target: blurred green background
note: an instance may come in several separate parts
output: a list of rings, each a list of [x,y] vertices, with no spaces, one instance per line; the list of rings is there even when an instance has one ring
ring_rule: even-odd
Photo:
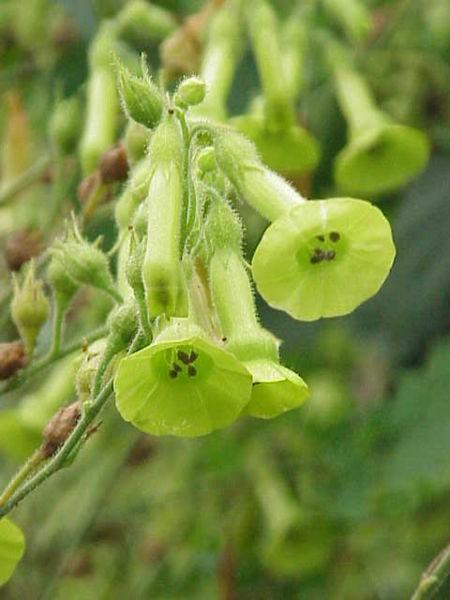
[[[103,424],[74,465],[44,485],[15,512],[14,519],[26,531],[27,551],[12,580],[0,593],[5,600],[184,599],[268,599],[396,600],[410,596],[423,569],[450,539],[450,12],[446,0],[376,1],[367,2],[379,30],[376,36],[355,49],[360,65],[381,106],[398,121],[417,126],[429,134],[434,150],[426,171],[399,193],[384,196],[377,202],[392,223],[398,254],[392,273],[379,294],[348,317],[307,324],[298,323],[260,303],[262,323],[283,339],[282,354],[286,365],[298,371],[311,387],[311,397],[304,407],[268,422],[247,418],[227,430],[194,440],[148,438],[120,420],[111,404],[103,416]],[[45,143],[46,122],[58,89],[67,97],[86,81],[86,49],[100,18],[124,4],[119,0],[64,0],[60,2],[21,1],[20,27],[1,20],[4,3],[0,3],[0,94],[13,89],[21,95],[33,132],[35,156]],[[302,119],[322,145],[322,160],[310,183],[311,197],[335,196],[331,174],[332,159],[345,143],[345,124],[338,109],[329,75],[316,58],[313,42],[305,57],[305,77],[299,109]],[[6,480],[25,453],[39,441],[38,433],[16,443],[4,400],[0,400],[0,480]],[[259,85],[254,64],[247,51],[237,73],[229,108],[234,114],[242,112]],[[265,226],[255,214],[246,211],[250,254]],[[88,331],[104,312],[98,297],[80,322],[70,325]],[[170,0],[158,2],[181,16],[195,11],[202,3]],[[93,222],[91,235],[114,232],[111,212],[105,211]],[[324,11],[318,11],[317,22],[341,35],[340,26]],[[0,212],[0,236],[5,236],[12,225],[5,211]],[[273,2],[282,16],[288,13],[292,2]],[[11,324],[3,317],[2,341],[10,337]],[[7,110],[1,105],[0,131],[5,128]],[[435,597],[450,598],[449,582]],[[144,49],[156,57],[156,46]],[[34,382],[26,394],[32,394],[38,386]],[[75,390],[65,392],[69,401]]]

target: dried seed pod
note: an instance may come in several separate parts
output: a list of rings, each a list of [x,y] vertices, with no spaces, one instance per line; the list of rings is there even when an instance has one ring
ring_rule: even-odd
[[[102,155],[100,162],[99,169],[102,182],[106,184],[125,180],[127,179],[129,167],[128,163],[126,150],[124,144],[121,143],[109,149]]]
[[[81,415],[81,401],[76,401],[71,404],[58,410],[48,423],[43,431],[43,443],[41,449],[43,456],[47,458],[53,455],[58,448],[65,442],[75,427]]]
[[[0,380],[5,380],[15,375],[17,371],[21,369],[26,365],[27,359],[24,345],[20,340],[7,343],[0,343]]]
[[[19,271],[23,264],[27,262],[32,258],[39,255],[43,248],[42,233],[37,230],[30,230],[24,229],[13,233],[8,239],[5,246],[5,256],[8,266],[11,271]]]

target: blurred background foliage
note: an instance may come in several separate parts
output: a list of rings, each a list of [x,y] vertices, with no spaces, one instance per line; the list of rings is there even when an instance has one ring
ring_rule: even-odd
[[[434,149],[427,170],[403,191],[381,197],[379,205],[392,222],[398,253],[391,276],[378,295],[349,317],[308,324],[298,323],[260,303],[262,322],[284,341],[282,352],[287,365],[300,372],[311,388],[311,398],[304,407],[271,421],[245,420],[226,430],[196,440],[150,439],[119,420],[111,402],[100,429],[75,463],[27,500],[13,516],[27,534],[27,553],[0,597],[7,599],[97,600],[128,597],[135,599],[295,599],[396,600],[410,595],[424,567],[448,541],[450,530],[450,101],[450,13],[446,0],[366,0],[373,19],[372,33],[362,44],[350,39],[361,69],[380,103],[397,121],[415,125],[428,133]],[[87,73],[86,50],[101,18],[114,14],[126,0],[23,0],[19,3],[0,2],[0,131],[28,129],[22,163],[28,165],[45,151],[47,118],[57,98],[83,89]],[[39,441],[41,429],[58,405],[74,397],[71,360],[58,366],[15,398],[0,399],[0,467],[3,481]],[[301,182],[311,197],[336,196],[331,173],[332,160],[345,143],[345,127],[326,68],[317,59],[313,34],[307,49],[299,115],[321,144],[322,160],[313,177]],[[49,188],[43,181],[13,208],[0,210],[0,235],[3,241],[19,224],[44,229],[47,216],[40,208],[48,200]],[[90,291],[73,307],[68,329],[82,333],[91,330],[108,310],[105,298]],[[233,114],[241,113],[259,85],[250,51],[246,51],[235,80],[229,108]],[[100,209],[88,228],[92,238],[101,233],[113,244],[114,228],[111,207]],[[159,4],[181,16],[195,12],[203,3],[189,0],[162,0]],[[315,14],[316,23],[345,37],[340,24],[320,3]],[[246,211],[251,253],[266,225],[255,214]],[[1,341],[11,338],[13,327],[4,309],[1,316]],[[282,17],[288,16],[292,2],[272,0]],[[66,192],[76,205],[77,168]],[[157,45],[141,48],[157,64]],[[21,5],[14,22],[6,12],[10,4]],[[435,597],[450,598],[449,582]],[[0,265],[0,277],[6,281],[6,266]]]

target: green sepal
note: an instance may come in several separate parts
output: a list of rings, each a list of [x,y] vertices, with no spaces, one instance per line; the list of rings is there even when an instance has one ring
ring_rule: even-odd
[[[116,70],[121,100],[124,110],[128,117],[150,129],[154,128],[159,122],[161,118],[163,110],[163,99],[160,91],[151,78],[147,68],[143,59],[142,64],[143,76],[139,77],[129,72],[120,62],[116,61]]]

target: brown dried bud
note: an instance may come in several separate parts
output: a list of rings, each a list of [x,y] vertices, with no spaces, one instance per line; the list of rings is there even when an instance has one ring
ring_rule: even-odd
[[[81,415],[81,401],[76,401],[71,404],[58,410],[45,427],[43,431],[43,443],[41,449],[42,454],[46,458],[52,456],[56,451],[67,439],[75,427]]]
[[[42,233],[37,230],[22,230],[13,233],[6,242],[5,247],[5,256],[8,266],[11,271],[18,271],[22,266],[25,263],[34,257],[39,255],[43,248]]]
[[[102,182],[106,184],[126,180],[128,175],[129,168],[126,151],[124,144],[121,143],[116,146],[107,150],[101,157],[99,169]]]
[[[0,344],[0,380],[5,380],[13,376],[17,371],[21,369],[26,365],[27,359],[24,344],[20,341],[13,341],[15,342],[3,343]]]
[[[96,188],[100,185],[101,181],[100,173],[98,171],[94,171],[92,174],[84,178],[80,183],[78,187],[78,196],[82,205],[86,204],[89,198]]]

